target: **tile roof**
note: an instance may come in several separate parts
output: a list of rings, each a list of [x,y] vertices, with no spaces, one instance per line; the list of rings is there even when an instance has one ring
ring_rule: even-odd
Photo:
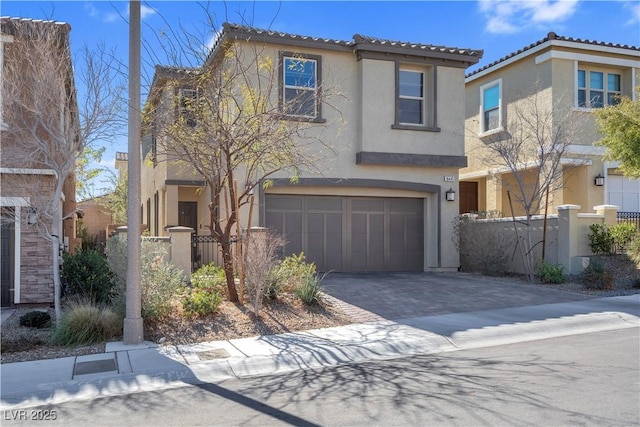
[[[353,36],[353,40],[349,41],[327,38],[298,35],[272,30],[268,30],[262,29],[230,23],[224,23],[222,32],[211,51],[210,56],[215,54],[220,45],[228,37],[249,37],[254,36],[268,38],[274,38],[280,41],[307,43],[312,42],[326,45],[323,47],[338,48],[342,48],[346,50],[350,50],[362,48],[365,45],[377,46],[382,48],[399,49],[410,51],[433,54],[448,54],[466,56],[476,58],[480,58],[484,54],[482,50],[465,49],[417,43],[389,40],[356,34]],[[475,58],[473,62],[478,62]]]
[[[449,47],[445,46],[425,44],[390,40],[355,34],[354,36],[354,40],[357,44],[366,43],[384,46],[398,47],[410,49],[416,49],[436,53],[447,53],[461,55],[465,55],[477,57],[481,57],[483,53],[483,50],[477,50],[465,48]]]
[[[63,27],[70,31],[71,27],[69,23],[63,22],[50,20],[46,20],[26,18],[18,17],[2,16],[0,19],[0,24],[3,24],[3,31],[9,31],[12,35],[12,30],[10,27],[10,24],[15,22],[41,24],[48,24]],[[5,28],[5,24],[9,24],[6,29]]]
[[[330,44],[339,45],[347,47],[351,46],[353,43],[348,41],[344,41],[335,39],[298,35],[272,30],[268,30],[231,23],[223,23],[223,33],[238,32],[259,35],[265,35],[278,38],[292,40],[299,40],[320,42]],[[217,40],[220,41],[221,37]]]
[[[562,36],[558,35],[554,32],[549,32],[546,37],[531,44],[523,48],[511,53],[472,72],[466,75],[465,77],[470,77],[485,70],[490,68],[511,58],[534,48],[544,43],[554,40],[577,43],[602,46],[614,48],[626,49],[640,51],[640,47],[631,45],[624,45],[620,44],[603,42],[599,41]]]

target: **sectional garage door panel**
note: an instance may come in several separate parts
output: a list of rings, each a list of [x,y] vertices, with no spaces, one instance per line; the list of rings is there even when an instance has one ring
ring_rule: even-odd
[[[319,271],[423,271],[424,221],[422,199],[309,196],[285,195],[267,195],[265,203],[265,222],[267,226],[285,235],[287,242],[285,254],[304,252],[308,260],[315,263]]]
[[[608,178],[608,204],[616,205],[620,207],[620,211],[627,212],[640,212],[640,180],[628,178],[623,176],[609,175]]]
[[[299,253],[303,251],[302,240],[302,221],[301,200],[296,200],[285,198],[282,199],[278,198],[275,202],[280,208],[276,210],[267,211],[265,221],[268,226],[283,235],[286,242],[286,249],[288,253]]]

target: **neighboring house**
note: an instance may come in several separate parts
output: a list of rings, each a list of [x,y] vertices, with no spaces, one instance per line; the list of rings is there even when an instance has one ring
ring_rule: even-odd
[[[560,106],[553,113],[558,121],[569,113],[573,119],[584,121],[561,161],[563,166],[563,186],[549,196],[549,213],[555,213],[554,207],[566,204],[580,205],[583,212],[590,212],[594,206],[605,204],[618,205],[621,211],[640,212],[640,181],[624,177],[617,169],[618,163],[603,161],[604,148],[593,144],[602,137],[596,132],[594,109],[615,103],[617,96],[627,96],[636,99],[640,75],[640,47],[569,38],[550,33],[545,38],[467,75],[465,80],[466,102],[466,152],[470,165],[460,171],[460,213],[497,210],[507,216],[511,215],[507,193],[514,181],[511,173],[499,168],[491,169],[481,160],[486,152],[485,145],[502,132],[512,112],[513,103],[535,90],[541,96],[537,99],[546,101],[543,107]],[[515,215],[523,215],[522,209],[514,206]],[[536,173],[533,168],[528,170],[531,175]]]
[[[35,223],[38,216],[41,221],[40,225],[46,227],[51,225],[39,215],[40,202],[53,194],[55,173],[38,163],[36,159],[30,164],[12,162],[10,154],[17,148],[29,150],[28,146],[13,139],[10,131],[15,124],[3,115],[0,130],[0,137],[2,141],[2,156],[0,160],[0,205],[2,218],[1,243],[1,303],[3,307],[15,304],[53,303],[52,250],[50,242],[44,238]],[[29,28],[42,28],[60,35],[61,51],[51,51],[50,55],[56,55],[58,61],[68,61],[71,68],[71,59],[69,55],[69,36],[70,28],[69,24],[50,21],[33,21],[28,19],[1,17],[0,22],[0,67],[3,85],[7,77],[8,61],[20,61],[27,50],[23,47],[29,37]],[[61,203],[63,207],[63,233],[62,240],[66,250],[74,250],[80,243],[75,237],[76,206],[75,197],[75,178],[72,173],[66,178]],[[71,116],[78,107],[74,105],[60,105],[51,109],[51,117]],[[75,90],[72,75],[65,86],[60,88],[60,94]],[[0,102],[4,109],[10,100],[5,96]]]
[[[446,201],[446,191],[457,189],[458,169],[468,164],[464,152],[464,74],[466,68],[478,62],[483,51],[385,40],[355,35],[352,42],[301,36],[226,24],[205,66],[216,66],[223,43],[237,43],[244,48],[267,55],[280,67],[279,93],[273,93],[275,104],[291,90],[308,90],[309,99],[298,116],[284,116],[283,120],[302,119],[323,124],[324,128],[322,143],[334,149],[331,157],[318,166],[319,175],[303,174],[294,185],[286,173],[275,176],[271,187],[259,186],[252,224],[273,228],[286,235],[286,253],[304,252],[308,260],[315,262],[320,271],[422,271],[458,268],[459,258],[450,236],[452,219],[458,212],[457,201]],[[202,191],[205,181],[193,172],[164,161],[156,151],[156,136],[151,129],[143,138],[142,205],[143,219],[152,235],[166,235],[165,228],[173,225],[190,226],[199,234],[208,234],[208,192]],[[198,70],[157,67],[148,103],[157,104],[175,96],[187,98],[195,95],[186,85],[174,94],[175,86],[166,84],[175,79],[187,81]],[[289,87],[291,67],[286,66],[294,58],[303,64],[303,70],[311,84],[302,89]],[[336,86],[345,96],[334,102],[335,109],[324,106],[315,98],[320,86]]]
[[[104,194],[102,195],[78,202],[77,206],[81,210],[83,215],[81,223],[82,227],[85,228],[89,237],[94,240],[98,247],[103,248],[109,236],[114,232],[117,227],[126,224],[117,224],[114,220],[113,210],[109,206]],[[124,152],[116,152],[115,161],[115,167],[118,172],[118,180],[126,179],[128,157],[128,153]]]

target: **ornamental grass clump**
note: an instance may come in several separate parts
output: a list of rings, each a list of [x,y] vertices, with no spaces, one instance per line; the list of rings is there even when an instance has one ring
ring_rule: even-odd
[[[321,283],[326,274],[321,277],[314,275],[308,275],[304,276],[295,291],[296,296],[305,304],[309,306],[319,305],[322,292]]]
[[[118,335],[122,330],[122,318],[116,314],[113,310],[107,307],[99,307],[90,302],[72,302],[67,310],[63,314],[52,336],[52,341],[54,344],[66,346],[87,345],[105,341]]]

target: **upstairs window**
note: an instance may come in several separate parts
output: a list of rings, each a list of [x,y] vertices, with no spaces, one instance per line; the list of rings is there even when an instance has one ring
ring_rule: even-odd
[[[396,98],[395,121],[392,125],[392,129],[430,131],[440,131],[437,127],[436,106],[436,66],[413,63],[397,63],[395,72],[396,84]]]
[[[180,118],[183,119],[185,124],[191,127],[195,127],[197,123],[196,114],[196,105],[198,101],[198,95],[196,90],[192,89],[180,89],[179,94],[179,109],[178,113]]]
[[[577,106],[583,108],[601,108],[607,105],[615,105],[619,102],[619,98],[621,94],[621,78],[620,74],[594,70],[578,69],[577,80]]]
[[[281,76],[282,86],[281,107],[284,113],[288,116],[309,119],[315,119],[320,116],[319,111],[318,93],[319,87],[319,57],[306,55],[304,56],[282,53],[281,56]]]
[[[502,126],[502,102],[501,79],[487,84],[480,87],[481,119],[481,133],[501,130]]]
[[[398,120],[400,124],[424,125],[425,98],[424,93],[424,73],[415,71],[401,70],[399,72],[399,88],[398,111]]]

